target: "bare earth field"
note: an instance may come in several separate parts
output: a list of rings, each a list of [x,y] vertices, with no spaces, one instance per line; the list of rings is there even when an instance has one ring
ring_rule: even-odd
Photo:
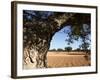
[[[53,68],[57,67],[55,68],[60,67],[68,67],[81,66],[89,66],[91,64],[89,59],[88,61],[85,57],[85,53],[81,52],[48,52],[47,57],[47,64],[49,68]],[[90,55],[89,54],[89,56],[90,56]]]

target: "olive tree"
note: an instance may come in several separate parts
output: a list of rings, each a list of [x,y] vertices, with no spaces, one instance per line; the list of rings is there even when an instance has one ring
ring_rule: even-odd
[[[24,55],[23,60],[24,58],[23,64],[24,62],[25,66],[29,66],[32,65],[32,68],[46,68],[47,66],[47,58],[46,56],[50,46],[50,43],[54,34],[66,26],[71,26],[71,34],[68,34],[69,36],[68,42],[72,42],[73,39],[76,39],[83,35],[82,33],[83,25],[83,24],[87,24],[89,26],[88,28],[90,29],[90,14],[74,13],[56,12],[42,11],[38,11],[24,10],[23,13],[23,47],[24,53],[23,53]]]
[[[63,51],[63,49],[62,48],[58,48],[57,51]]]
[[[65,47],[65,51],[66,51],[70,52],[72,49],[72,47]]]

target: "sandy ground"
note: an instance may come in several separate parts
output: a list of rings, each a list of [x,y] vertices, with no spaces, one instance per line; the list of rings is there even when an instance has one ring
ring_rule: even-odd
[[[48,52],[47,57],[47,59],[48,63],[47,63],[49,68],[56,67],[68,67],[81,66],[89,66],[90,64],[90,60],[88,60],[84,57],[85,55],[85,53],[81,52],[68,52],[70,53],[66,52]]]

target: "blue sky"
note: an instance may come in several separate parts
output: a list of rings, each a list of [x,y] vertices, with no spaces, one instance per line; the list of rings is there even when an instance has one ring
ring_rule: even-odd
[[[66,47],[71,46],[73,48],[71,49],[75,49],[79,48],[79,46],[81,42],[80,40],[78,41],[74,41],[74,43],[69,45],[68,45],[66,41],[65,41],[67,37],[67,34],[63,32],[65,31],[63,30],[68,30],[68,26],[64,28],[59,31],[60,32],[55,33],[55,35],[54,35],[50,44],[50,49],[55,49],[53,48],[57,49],[60,48],[64,49]]]

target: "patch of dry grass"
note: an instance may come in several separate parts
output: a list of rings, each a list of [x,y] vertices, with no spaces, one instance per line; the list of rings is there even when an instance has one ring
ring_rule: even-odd
[[[87,60],[85,57],[86,54],[82,52],[74,52],[76,53],[72,52],[73,53],[69,52],[49,52],[48,51],[47,58],[48,64],[47,62],[48,67],[52,68],[53,67],[68,67],[81,66],[89,66],[90,64],[90,60]]]

